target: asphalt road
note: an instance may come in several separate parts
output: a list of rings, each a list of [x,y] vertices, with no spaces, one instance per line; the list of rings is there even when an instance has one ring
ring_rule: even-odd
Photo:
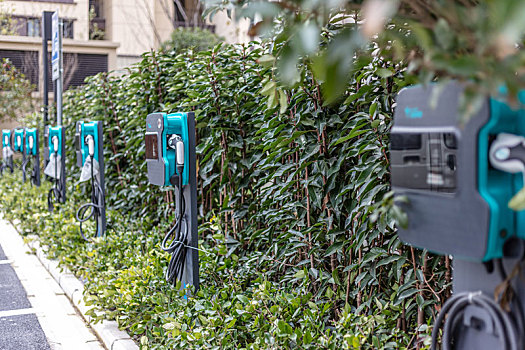
[[[17,275],[7,259],[1,245],[0,247],[0,350],[51,350],[48,342],[36,315],[28,299],[27,294]]]

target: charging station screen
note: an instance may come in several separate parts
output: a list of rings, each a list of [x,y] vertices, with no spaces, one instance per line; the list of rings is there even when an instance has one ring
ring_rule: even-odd
[[[452,193],[456,191],[456,180],[457,166],[456,162],[458,143],[456,135],[450,132],[445,133],[433,132],[411,133],[397,133],[393,132],[391,135],[391,179],[394,186],[413,189]]]
[[[146,146],[146,158],[149,159],[157,159],[159,158],[158,147],[158,139],[157,134],[146,134],[145,138]]]

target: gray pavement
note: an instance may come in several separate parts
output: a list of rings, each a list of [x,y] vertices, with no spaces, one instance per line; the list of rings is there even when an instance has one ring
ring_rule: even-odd
[[[96,349],[100,350],[106,349],[77,312],[61,288],[40,262],[36,256],[31,254],[21,238],[11,225],[0,219],[0,350],[89,350]]]
[[[35,314],[28,314],[26,315],[22,315],[3,317],[0,318],[0,349],[5,350],[19,350],[24,349],[45,350],[49,350],[50,348],[44,333]]]
[[[9,264],[1,264],[1,262],[6,260],[0,260],[0,311],[30,308],[31,304],[27,298],[25,291],[14,270]]]
[[[34,313],[27,313],[31,306],[24,288],[10,263],[7,259],[0,244],[0,349],[5,350],[29,349],[42,350],[46,350],[50,349],[48,342],[36,316]]]

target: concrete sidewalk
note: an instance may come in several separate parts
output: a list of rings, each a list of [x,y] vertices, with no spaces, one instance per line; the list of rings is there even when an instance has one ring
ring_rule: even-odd
[[[10,224],[0,219],[0,350],[66,350],[105,349],[90,327],[82,319],[66,296],[64,292],[34,254],[30,254],[22,239]]]

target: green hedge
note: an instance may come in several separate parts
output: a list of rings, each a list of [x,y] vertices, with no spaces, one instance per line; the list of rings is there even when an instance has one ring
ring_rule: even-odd
[[[242,46],[220,45],[211,50],[197,53],[191,51],[177,56],[152,52],[144,55],[143,60],[123,76],[98,75],[81,88],[67,93],[64,113],[68,127],[68,203],[55,214],[47,214],[44,201],[45,189],[30,188],[7,176],[1,181],[6,200],[3,209],[8,218],[20,220],[19,226],[25,233],[37,233],[53,258],[57,258],[86,280],[87,298],[97,311],[107,310],[96,318],[114,318],[150,349],[187,347],[238,348],[392,348],[421,346],[428,332],[427,326],[449,292],[450,269],[448,260],[403,246],[395,235],[394,219],[403,220],[403,216],[393,204],[388,182],[388,135],[395,95],[407,82],[403,68],[373,56],[355,63],[354,71],[344,99],[327,107],[322,99],[320,90],[309,69],[304,69],[301,82],[289,90],[275,84],[274,69],[266,65],[266,49],[254,43]],[[174,216],[171,190],[151,186],[147,181],[144,148],[145,115],[155,111],[172,112],[194,110],[197,121],[201,288],[195,298],[184,299],[176,288],[171,288],[162,278],[169,257],[157,245]],[[108,235],[104,240],[87,244],[81,241],[73,212],[84,199],[88,186],[77,184],[80,171],[74,166],[73,127],[76,120],[102,120],[104,124],[108,216]]]

